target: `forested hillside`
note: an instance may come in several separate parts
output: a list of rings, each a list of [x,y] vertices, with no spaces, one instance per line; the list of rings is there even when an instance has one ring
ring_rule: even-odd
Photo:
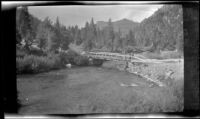
[[[181,5],[166,5],[161,8],[154,13],[153,15],[148,18],[145,19],[139,24],[133,22],[131,25],[131,21],[125,19],[115,22],[113,22],[114,31],[117,32],[117,28],[121,32],[116,34],[123,38],[117,39],[116,37],[114,47],[116,46],[116,43],[119,47],[118,43],[122,43],[120,49],[124,49],[126,46],[131,45],[131,47],[136,45],[137,47],[141,46],[141,47],[153,45],[153,51],[168,50],[176,50],[176,49],[181,52],[183,51],[183,13]],[[108,22],[106,22],[100,21],[102,22],[97,22],[97,26],[101,28],[101,29],[106,27],[107,25],[108,27]],[[126,34],[127,35],[122,35],[122,34]]]
[[[152,16],[142,21],[136,31],[135,36],[139,45],[149,45],[152,43],[154,44],[154,48],[158,50],[173,50],[177,49],[179,51],[183,51],[183,14],[182,7],[178,5],[166,5],[168,6],[164,6],[153,14]]]

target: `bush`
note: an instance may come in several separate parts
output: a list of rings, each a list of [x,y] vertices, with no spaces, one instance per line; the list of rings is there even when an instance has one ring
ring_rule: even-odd
[[[88,58],[83,56],[76,56],[74,59],[74,61],[75,65],[80,66],[88,66],[89,62]]]
[[[71,50],[67,50],[69,51],[67,53],[61,52],[63,53],[59,53],[59,57],[60,57],[62,63],[65,64],[70,63],[74,65],[75,65],[75,60],[74,62],[75,57],[76,57],[80,56],[75,52]]]
[[[42,56],[46,56],[47,54],[43,51],[39,49],[36,49],[32,48],[29,52],[30,55]]]
[[[71,50],[69,50],[66,55],[66,57],[69,63],[70,63],[74,65],[76,65],[75,58],[79,56],[77,53]]]
[[[22,58],[18,57],[17,57],[16,61],[17,67],[17,73],[36,73],[40,72],[47,71],[54,69],[58,69],[64,66],[62,65],[59,57],[57,56],[59,55],[54,54],[50,54],[47,56],[43,56],[27,55]]]
[[[57,53],[50,52],[46,53],[40,50],[34,49],[33,51],[33,49],[28,52],[28,53],[22,50],[17,50],[17,55],[16,59],[17,69],[16,69],[18,74],[25,73],[37,73],[51,70],[56,69],[64,68],[66,64],[70,63],[70,64],[78,66],[86,66],[90,65],[89,63],[89,59],[85,56],[80,55],[75,52],[71,50],[67,50],[69,51],[66,53],[65,52]],[[94,59],[92,65],[98,66],[102,65],[103,61],[104,60]]]
[[[26,50],[23,48],[21,48],[17,47],[16,50],[16,57],[21,57],[21,58],[25,56],[26,55],[30,55],[43,56],[47,56],[47,53],[39,49],[34,48],[30,48],[30,50]]]
[[[60,53],[59,56],[61,63],[64,65],[68,63],[70,63],[69,59],[67,55],[67,53]]]
[[[28,53],[23,50],[17,49],[16,52],[16,57],[18,57],[22,58],[26,55],[28,55],[26,54]]]
[[[100,59],[93,59],[93,64],[96,66],[101,66],[103,64],[104,60]]]
[[[66,53],[60,53],[59,56],[62,63],[63,64],[71,63],[72,64],[78,66],[88,66],[89,62],[88,58],[84,56],[82,56],[71,50],[70,50]]]

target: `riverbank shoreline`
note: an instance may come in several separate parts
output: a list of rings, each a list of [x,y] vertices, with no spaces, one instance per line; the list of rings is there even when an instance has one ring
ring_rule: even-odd
[[[158,81],[165,80],[169,80],[167,79],[176,80],[183,80],[184,78],[184,60],[182,59],[177,59],[180,61],[174,62],[170,62],[156,63],[152,62],[150,63],[142,62],[140,63],[136,62],[130,63],[132,62],[118,61],[108,61],[103,63],[102,67],[114,69],[117,69],[121,71],[126,71],[133,74],[141,76],[154,82],[158,82],[159,85],[161,85],[161,82]]]

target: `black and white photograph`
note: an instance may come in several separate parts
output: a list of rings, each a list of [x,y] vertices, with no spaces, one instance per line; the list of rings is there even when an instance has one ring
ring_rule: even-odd
[[[182,5],[176,4],[126,4],[100,5],[61,5],[19,6],[16,10],[16,69],[17,99],[20,106],[18,113],[24,115],[63,114],[125,114],[179,112],[184,111],[184,41],[183,18],[183,10]]]

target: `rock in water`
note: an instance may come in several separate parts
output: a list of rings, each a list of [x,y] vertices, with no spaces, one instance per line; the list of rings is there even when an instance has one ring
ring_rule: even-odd
[[[67,69],[68,68],[71,68],[71,64],[66,64]]]

